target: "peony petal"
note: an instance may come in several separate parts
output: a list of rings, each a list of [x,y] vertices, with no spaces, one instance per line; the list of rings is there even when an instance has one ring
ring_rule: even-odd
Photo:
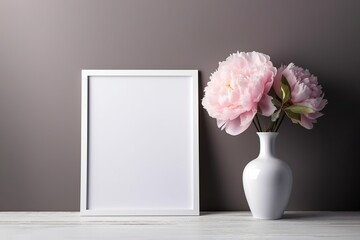
[[[266,83],[265,81],[264,93],[268,93],[270,90],[273,84],[273,80],[276,73],[276,68],[273,69],[275,69],[274,73],[269,72],[267,78]]]
[[[258,102],[258,107],[260,110],[262,115],[267,116],[269,116],[273,114],[276,109],[276,108],[272,102],[272,97],[268,95],[263,95],[263,96],[259,103]]]
[[[242,114],[237,118],[233,120],[227,122],[225,126],[225,130],[228,134],[233,135],[238,135],[245,131],[251,124],[254,117],[256,113],[256,111],[250,111],[243,114]]]
[[[291,99],[292,103],[300,103],[310,98],[311,90],[310,88],[303,83],[296,83],[293,88],[291,92]]]
[[[303,115],[301,115],[301,121],[299,122],[301,126],[302,126],[307,129],[312,129],[313,127],[312,121],[305,116]]]
[[[307,114],[306,113],[306,117],[311,120],[314,120],[324,115],[323,113],[319,112],[316,112]]]
[[[281,97],[281,92],[280,88],[281,86],[281,82],[282,74],[285,68],[285,66],[281,66],[278,70],[276,76],[274,78],[273,88],[277,96]]]
[[[286,78],[291,88],[292,89],[293,89],[295,84],[298,82],[298,77],[297,79],[296,72],[300,69],[293,64],[295,63],[291,63],[284,69],[283,74]]]
[[[326,106],[328,102],[325,98],[324,100],[322,95],[321,100],[318,106],[317,105],[317,110],[320,111],[325,107],[325,104]]]
[[[217,124],[218,128],[220,128],[222,130],[225,128],[226,124],[227,121],[225,120],[221,120],[217,119]]]

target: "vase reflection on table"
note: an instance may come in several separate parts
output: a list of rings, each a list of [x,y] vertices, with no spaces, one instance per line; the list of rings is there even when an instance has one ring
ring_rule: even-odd
[[[307,129],[311,129],[317,118],[323,115],[320,111],[324,108],[327,103],[322,88],[318,83],[317,78],[308,71],[291,63],[278,69],[274,67],[268,55],[256,52],[238,52],[230,55],[225,61],[219,63],[218,69],[211,75],[210,80],[205,88],[205,93],[202,104],[210,116],[216,119],[218,127],[233,136],[241,134],[253,123],[258,133],[260,140],[260,150],[258,158],[248,163],[243,172],[243,184],[246,197],[253,217],[263,219],[277,219],[281,217],[288,203],[292,186],[292,172],[287,163],[277,158],[275,154],[275,140],[280,127],[286,116],[294,123],[299,124]],[[260,121],[258,114],[272,119],[266,128]]]

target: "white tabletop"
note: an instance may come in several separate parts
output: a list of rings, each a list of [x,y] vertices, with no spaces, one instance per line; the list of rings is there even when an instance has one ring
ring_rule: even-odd
[[[194,239],[215,240],[228,239],[318,239],[339,239],[344,240],[349,239],[360,240],[360,212],[287,212],[282,220],[255,220],[249,212],[203,212],[201,216],[143,217],[80,217],[79,212],[0,212],[0,239],[9,240],[31,239],[42,240],[74,239],[79,240],[99,239],[103,240],[116,239],[152,239],[156,240],[167,239],[177,239],[181,240]]]

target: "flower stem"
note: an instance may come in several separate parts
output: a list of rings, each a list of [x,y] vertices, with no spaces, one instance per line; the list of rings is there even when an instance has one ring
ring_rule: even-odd
[[[259,131],[262,132],[262,128],[258,117],[258,114],[256,114],[255,117],[256,120],[259,128]]]
[[[258,133],[260,131],[254,119],[252,120],[254,121],[252,121],[254,125],[257,130]]]
[[[280,121],[278,119],[279,122],[275,128],[275,132],[278,132],[279,129],[281,124],[282,124],[283,121],[285,116],[285,113],[282,113],[282,115]]]
[[[274,129],[277,122],[275,121],[276,122],[272,122],[268,128],[267,127],[266,132],[274,132]]]

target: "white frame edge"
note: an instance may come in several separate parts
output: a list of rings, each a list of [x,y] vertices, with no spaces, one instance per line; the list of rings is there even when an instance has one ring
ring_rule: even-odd
[[[80,206],[80,216],[113,216],[160,215],[200,215],[199,196],[199,131],[198,102],[198,70],[82,70],[81,97],[81,183]],[[89,77],[94,76],[115,76],[113,75],[130,76],[187,76],[192,77],[193,81],[192,89],[193,91],[193,167],[193,209],[185,210],[115,210],[92,210],[87,208],[88,202],[87,196],[88,184],[88,115],[88,103]]]

